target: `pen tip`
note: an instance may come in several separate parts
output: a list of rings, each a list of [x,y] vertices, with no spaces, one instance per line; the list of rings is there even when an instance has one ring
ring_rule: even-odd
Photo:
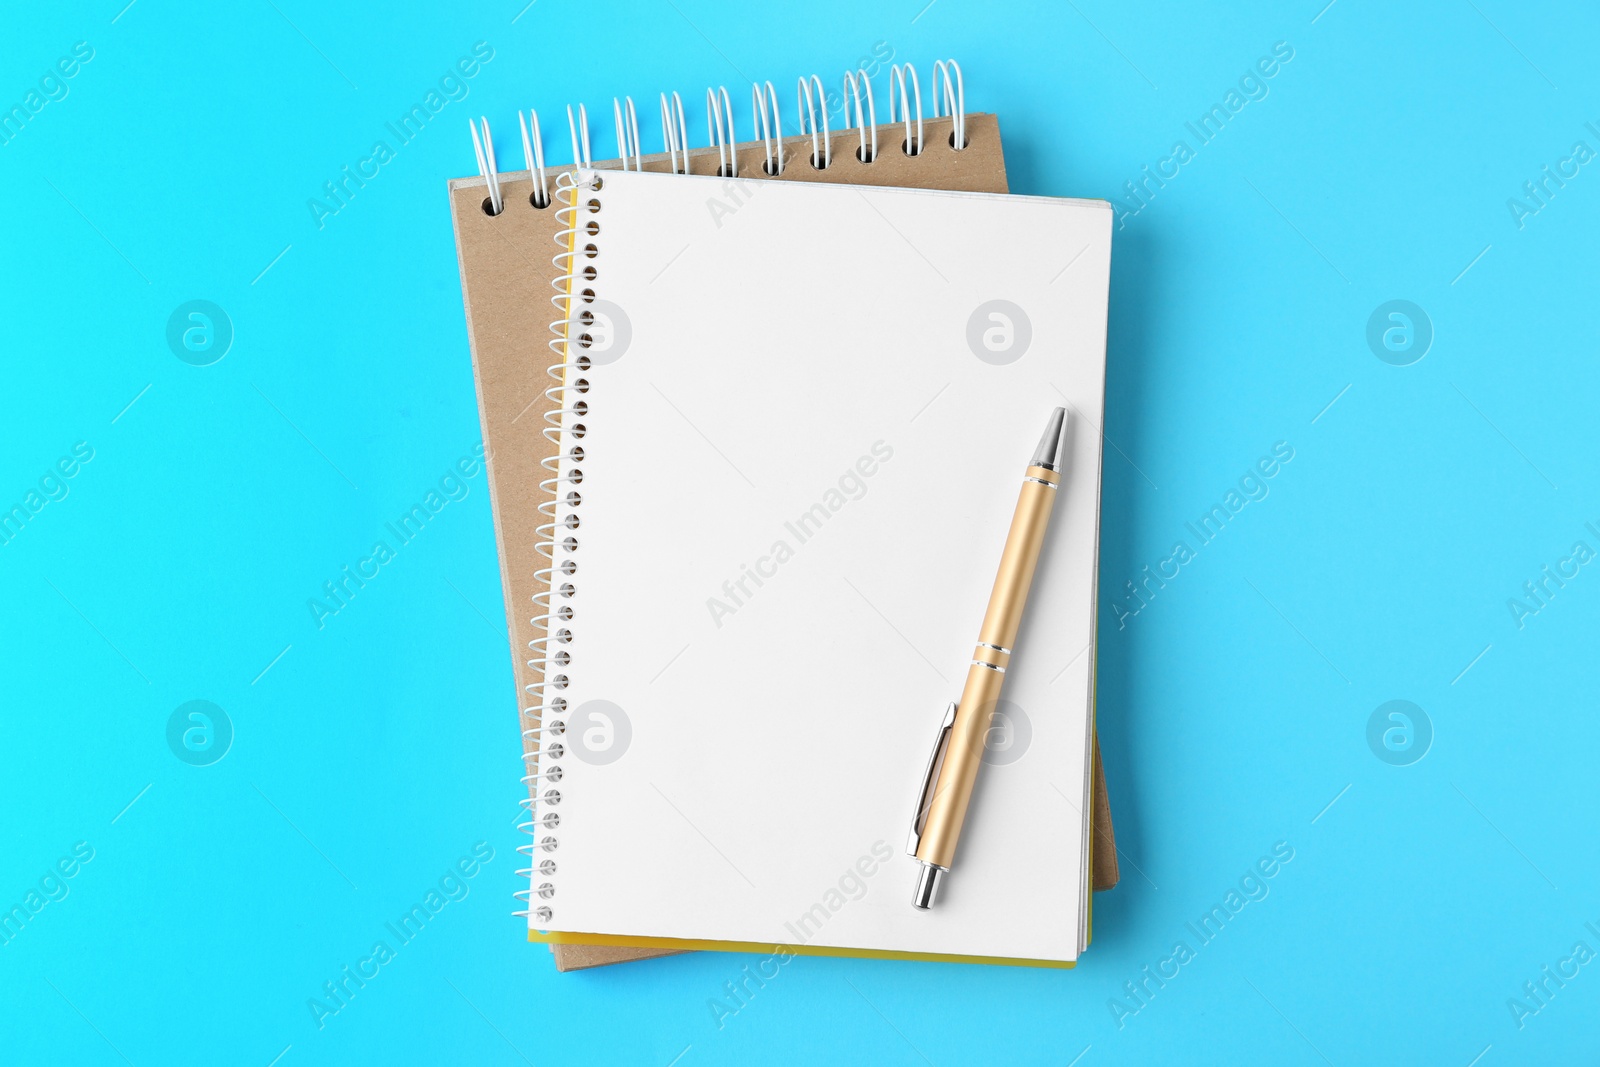
[[[1053,471],[1060,471],[1064,460],[1069,421],[1068,410],[1064,407],[1057,407],[1053,410],[1030,465],[1043,467]]]
[[[922,861],[919,868],[918,877],[912,905],[919,910],[929,910],[935,901],[941,877],[945,872],[943,868]]]

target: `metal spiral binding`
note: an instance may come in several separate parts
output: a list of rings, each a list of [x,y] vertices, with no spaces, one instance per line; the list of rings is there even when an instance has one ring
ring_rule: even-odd
[[[541,589],[531,597],[537,612],[529,622],[539,634],[529,641],[527,666],[537,678],[523,687],[530,699],[521,711],[529,725],[522,730],[527,795],[518,799],[525,817],[517,826],[530,840],[516,849],[528,864],[515,872],[528,886],[513,893],[523,907],[513,914],[547,924],[553,918],[559,841],[562,759],[566,754],[566,668],[571,662],[574,583],[583,476],[581,467],[588,406],[589,333],[569,334],[568,322],[586,325],[586,310],[572,316],[576,303],[594,302],[595,263],[599,222],[579,216],[600,212],[599,194],[604,179],[593,171],[586,108],[566,108],[576,171],[562,172],[550,190],[538,113],[518,114],[524,153],[534,188],[529,200],[535,209],[557,203],[556,268],[549,345],[555,359],[545,370],[554,383],[545,390],[544,434],[556,452],[540,461],[550,476],[541,480],[536,550],[551,563],[534,572]],[[925,149],[922,94],[915,70],[910,63],[890,67],[890,122],[904,123],[903,152],[919,156]],[[797,81],[798,132],[811,137],[810,166],[821,171],[832,165],[832,137],[822,79],[814,75]],[[844,73],[844,128],[858,130],[860,160],[871,164],[878,156],[875,103],[869,73],[859,70]],[[754,138],[763,144],[765,174],[779,177],[787,164],[776,89],[769,82],[752,86]],[[732,101],[726,87],[705,92],[710,144],[718,153],[718,175],[737,178],[739,162]],[[954,59],[935,62],[933,89],[934,118],[952,115],[951,147],[967,148],[963,77]],[[689,146],[682,99],[677,92],[659,95],[664,145],[670,172],[689,174]],[[487,119],[469,122],[479,169],[487,185],[486,214],[499,215],[506,209]],[[637,114],[631,98],[613,103],[622,169],[643,170]]]
[[[566,108],[572,140],[574,165],[585,167],[592,166],[586,107],[579,103],[576,119],[570,105]]]
[[[623,170],[632,169],[638,171],[642,170],[642,154],[636,109],[631,97],[626,97],[626,107],[618,98],[613,99],[616,130]],[[630,169],[630,157],[633,162]]]
[[[909,62],[891,67],[889,122],[896,122],[896,88],[902,105],[900,110],[905,127],[905,137],[901,150],[908,156],[920,155],[924,146],[922,101],[919,82],[913,65]],[[915,93],[916,109],[916,136],[914,141],[911,134],[910,98],[907,94],[908,78],[911,91]]]
[[[550,193],[544,158],[541,131],[537,111],[530,109],[532,124],[532,136],[530,141],[529,121],[519,109],[518,114],[526,163],[534,184],[534,191],[529,200],[537,208],[547,208],[550,203]]]
[[[665,93],[659,94],[663,133],[663,140],[668,158],[670,172],[677,174],[689,173],[687,131],[681,97],[675,90],[671,95],[671,107]]]
[[[936,61],[933,79],[934,101],[934,114],[936,118],[942,116],[941,101],[952,118],[953,128],[950,140],[951,147],[958,151],[966,148],[968,144],[965,132],[964,86],[960,66],[954,59]],[[942,98],[939,90],[942,76],[945,91]]]
[[[785,161],[780,120],[778,94],[769,80],[764,87],[759,84],[752,85],[753,125],[753,136],[762,142],[765,153],[764,172],[769,176],[780,176],[783,172]]]
[[[480,173],[485,179],[489,194],[488,210],[491,215],[498,216],[503,210],[503,203],[493,145],[488,122],[485,117],[480,117],[482,135],[480,140],[479,127],[469,119],[469,124]]]
[[[878,154],[875,103],[870,78],[865,69],[854,71],[847,71],[844,76],[843,93],[846,123],[860,130],[860,146],[857,151],[857,158],[864,163],[876,162]],[[850,107],[853,96],[855,105],[855,120],[850,122]],[[867,138],[869,129],[871,138],[869,155]],[[867,113],[863,115],[863,96]]]
[[[708,123],[711,133],[712,147],[718,148],[719,158],[718,175],[725,177],[737,177],[737,146],[732,105],[726,87],[716,90],[708,89],[706,93]]]
[[[811,167],[822,171],[831,165],[831,137],[828,126],[828,111],[825,92],[819,77],[812,75],[809,80],[803,77],[798,79],[797,94],[797,105],[799,132],[803,135],[809,132],[812,139]],[[822,104],[821,118],[820,149],[817,115],[814,105],[812,90],[814,85],[816,93],[816,100]]]
[[[564,773],[558,761],[565,755],[564,736],[567,699],[557,694],[569,684],[563,669],[570,664],[571,623],[576,612],[566,601],[575,596],[576,561],[569,558],[579,547],[581,492],[584,426],[589,382],[581,376],[593,363],[581,350],[591,342],[587,332],[574,337],[569,328],[575,301],[593,302],[594,264],[577,267],[579,259],[593,259],[599,251],[591,239],[599,233],[599,221],[578,222],[579,213],[598,214],[599,198],[582,194],[600,192],[603,180],[599,175],[564,172],[558,176],[555,191],[558,253],[551,260],[560,273],[551,283],[556,292],[550,299],[558,315],[550,324],[549,346],[556,359],[545,370],[555,383],[545,390],[544,434],[557,450],[540,462],[551,476],[541,480],[539,513],[547,520],[536,527],[536,550],[551,563],[534,574],[542,589],[531,598],[540,611],[529,622],[540,634],[530,641],[527,665],[539,677],[524,688],[536,701],[526,712],[537,717],[538,725],[524,729],[524,760],[529,769],[521,781],[534,789],[520,802],[530,818],[519,827],[536,839],[518,849],[530,863],[516,874],[529,879],[529,887],[514,894],[528,907],[517,914],[548,922],[554,913],[551,905],[532,901],[536,894],[543,902],[555,897],[555,860],[549,857],[534,865],[535,851],[555,852],[560,839],[551,832],[559,827],[560,782]],[[616,108],[624,146],[637,135],[631,103],[626,111]],[[556,563],[558,545],[566,557]],[[535,872],[547,880],[533,884]]]

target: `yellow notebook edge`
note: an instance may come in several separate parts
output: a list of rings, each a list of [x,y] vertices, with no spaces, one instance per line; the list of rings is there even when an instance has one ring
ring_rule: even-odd
[[[529,929],[528,940],[533,943],[594,945],[610,947],[651,948],[682,951],[706,951],[794,955],[1002,965],[1054,969],[1073,969],[1077,962],[1033,959],[866,949],[759,942],[716,941],[571,932],[541,932]]]

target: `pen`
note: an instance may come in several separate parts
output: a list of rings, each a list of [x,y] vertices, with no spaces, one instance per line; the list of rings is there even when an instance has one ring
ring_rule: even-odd
[[[985,736],[1000,695],[1056,496],[1064,454],[1068,422],[1065,408],[1055,408],[1027,469],[960,700],[947,707],[925,774],[906,851],[920,863],[913,905],[925,911],[933,905],[942,876],[950,870],[983,755]]]

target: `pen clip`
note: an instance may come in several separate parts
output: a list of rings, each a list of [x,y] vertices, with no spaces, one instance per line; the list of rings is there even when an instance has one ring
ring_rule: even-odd
[[[917,854],[928,811],[931,805],[937,774],[947,747],[957,710],[957,702],[951,702],[945,712],[925,771],[908,841],[907,853],[913,856]]]

